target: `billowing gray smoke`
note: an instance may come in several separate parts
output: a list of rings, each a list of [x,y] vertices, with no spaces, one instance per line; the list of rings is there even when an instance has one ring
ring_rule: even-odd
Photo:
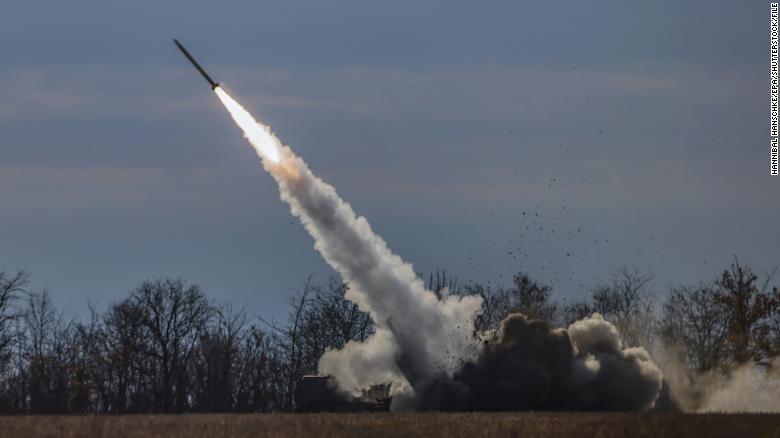
[[[214,90],[262,159],[264,167],[278,182],[281,196],[315,240],[315,247],[331,267],[338,271],[348,286],[346,297],[372,316],[377,331],[363,343],[350,342],[342,350],[326,352],[319,362],[320,372],[333,375],[342,391],[355,394],[375,384],[391,383],[396,394],[396,408],[501,410],[508,409],[606,409],[619,410],[642,409],[653,405],[661,385],[661,374],[642,349],[622,349],[615,328],[598,316],[575,323],[567,330],[552,330],[545,323],[528,321],[518,314],[507,318],[496,335],[481,345],[474,333],[474,321],[482,304],[478,296],[459,297],[445,295],[441,300],[425,288],[411,266],[389,250],[385,242],[375,234],[365,218],[357,216],[349,205],[340,198],[334,188],[313,175],[304,162],[278,140],[269,127],[258,122],[219,86]]]
[[[477,360],[466,364],[452,376],[442,374],[429,381],[415,386],[416,395],[408,399],[401,398],[401,407],[420,410],[495,411],[538,410],[573,410],[606,411],[644,410],[652,407],[659,395],[662,384],[662,374],[643,348],[622,348],[616,328],[597,314],[572,324],[568,329],[553,329],[545,321],[529,320],[522,314],[511,314],[502,321],[499,331],[484,341],[482,350]]]

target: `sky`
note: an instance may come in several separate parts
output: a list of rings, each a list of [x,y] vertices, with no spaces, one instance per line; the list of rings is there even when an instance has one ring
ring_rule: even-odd
[[[653,291],[661,297],[669,286],[710,281],[736,257],[760,272],[779,266],[780,178],[769,176],[768,97],[768,3],[715,1],[478,2],[454,1],[311,1],[137,2],[11,0],[4,2],[0,25],[0,270],[29,269],[35,291],[47,289],[61,309],[79,313],[90,303],[99,307],[118,302],[145,279],[171,275],[201,285],[209,296],[267,318],[285,318],[288,298],[311,274],[319,282],[334,274],[313,249],[313,242],[279,199],[277,188],[205,82],[175,48],[171,38],[178,38],[218,82],[302,156],[316,174],[331,184],[418,273],[444,269],[466,282],[506,284],[518,270],[553,286],[559,300],[575,300],[624,264],[654,274]]]

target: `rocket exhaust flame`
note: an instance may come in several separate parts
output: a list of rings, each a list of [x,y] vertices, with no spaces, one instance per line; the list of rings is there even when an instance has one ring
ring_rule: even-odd
[[[278,139],[272,132],[269,126],[257,122],[250,113],[246,110],[220,87],[216,86],[214,90],[220,100],[228,111],[235,122],[239,126],[243,132],[245,137],[255,149],[260,158],[266,158],[274,163],[278,163],[280,159],[279,150],[281,146]]]

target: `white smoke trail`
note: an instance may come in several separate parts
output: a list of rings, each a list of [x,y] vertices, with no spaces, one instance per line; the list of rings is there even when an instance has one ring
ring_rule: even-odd
[[[363,343],[349,343],[343,350],[327,352],[320,360],[320,371],[334,375],[342,389],[355,392],[372,384],[392,381],[403,384],[407,380],[425,380],[440,372],[453,372],[464,360],[472,358],[479,349],[473,334],[473,322],[482,304],[479,297],[446,297],[441,300],[426,289],[409,264],[390,251],[385,241],[374,233],[366,218],[356,215],[351,206],[340,198],[334,188],[312,174],[307,165],[276,137],[268,126],[258,122],[230,96],[218,87],[215,91],[262,160],[264,168],[274,177],[279,186],[281,199],[289,204],[292,214],[299,218],[315,241],[315,247],[330,266],[337,271],[348,286],[346,298],[358,304],[360,309],[369,313],[376,326],[376,333]],[[401,371],[395,363],[403,364]]]

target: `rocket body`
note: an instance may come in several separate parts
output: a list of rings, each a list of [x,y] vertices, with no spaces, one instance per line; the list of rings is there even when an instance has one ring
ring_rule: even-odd
[[[199,64],[185,48],[179,43],[177,39],[173,39],[176,45],[184,55],[193,65],[200,73],[209,84],[211,86],[212,90],[217,88],[220,85],[214,81]]]

